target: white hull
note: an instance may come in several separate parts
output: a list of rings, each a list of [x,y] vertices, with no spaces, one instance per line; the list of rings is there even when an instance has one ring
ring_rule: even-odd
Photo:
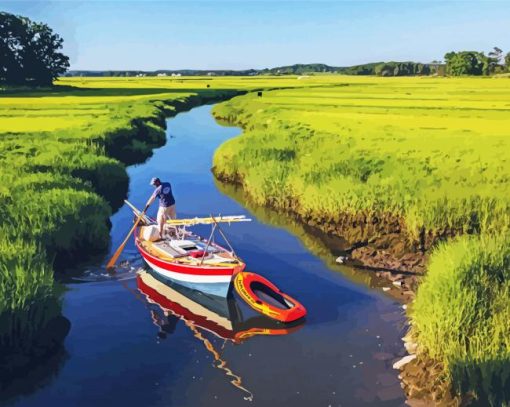
[[[231,287],[232,277],[231,275],[223,276],[208,276],[187,274],[169,271],[157,266],[146,259],[145,260],[146,262],[153,271],[163,278],[186,287],[220,297],[227,297]]]

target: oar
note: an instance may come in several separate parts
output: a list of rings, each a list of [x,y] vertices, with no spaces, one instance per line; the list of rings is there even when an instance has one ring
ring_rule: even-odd
[[[145,208],[140,214],[136,220],[133,226],[126,237],[107,264],[106,268],[109,270],[113,269],[118,258],[122,252],[130,237],[140,221],[145,214],[149,207],[149,203]]]

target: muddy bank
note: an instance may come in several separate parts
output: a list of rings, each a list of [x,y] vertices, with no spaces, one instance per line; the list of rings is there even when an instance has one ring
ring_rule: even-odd
[[[302,216],[297,206],[297,202],[288,202],[284,205],[277,205],[267,201],[266,207],[282,212],[314,230],[332,237],[331,250],[340,257],[339,261],[365,269],[369,272],[377,273],[378,277],[385,278],[391,283],[395,282],[397,276],[402,282],[402,288],[415,289],[418,278],[424,274],[426,267],[427,256],[430,249],[440,238],[436,237],[433,242],[429,239],[426,244],[412,239],[407,231],[404,221],[390,214],[357,214],[339,213],[335,220],[323,218],[320,214]],[[243,188],[243,183],[241,179],[226,176],[216,168],[212,168],[213,173],[217,180]]]

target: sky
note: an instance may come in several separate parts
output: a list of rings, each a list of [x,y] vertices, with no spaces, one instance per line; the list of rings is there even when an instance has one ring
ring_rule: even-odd
[[[309,1],[303,2],[286,0],[186,1],[44,1],[0,1],[0,10],[28,17],[33,20],[45,22],[64,38],[64,51],[70,58],[71,70],[235,69],[263,68],[302,63],[324,63],[335,66],[345,66],[378,61],[411,61],[428,62],[442,59],[446,52],[454,50],[476,50],[488,52],[494,45],[510,52],[510,0],[486,1],[409,0],[405,1]]]

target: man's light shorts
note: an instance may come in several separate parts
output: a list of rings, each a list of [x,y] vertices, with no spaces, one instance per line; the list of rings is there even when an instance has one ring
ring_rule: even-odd
[[[176,219],[176,211],[175,204],[168,207],[159,207],[157,215],[157,221],[159,225],[163,224],[169,219]]]

